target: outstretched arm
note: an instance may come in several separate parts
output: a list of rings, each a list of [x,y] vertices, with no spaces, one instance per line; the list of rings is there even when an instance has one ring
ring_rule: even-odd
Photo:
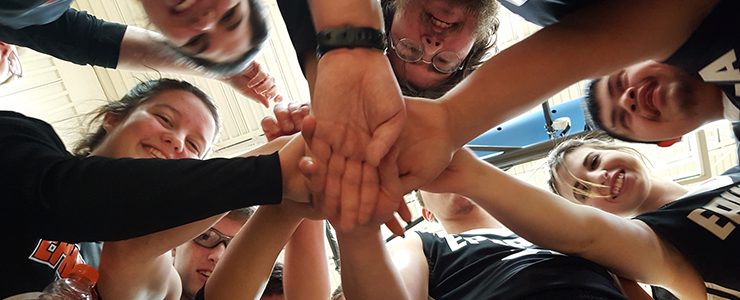
[[[429,265],[423,250],[423,245],[420,237],[415,233],[408,233],[403,239],[392,242],[389,246],[389,252],[396,268],[399,272],[403,280],[406,289],[411,299],[418,300],[427,300],[429,292]]]
[[[677,296],[687,299],[701,299],[706,296],[703,280],[675,248],[663,241],[643,221],[629,220],[586,206],[574,204],[554,194],[519,180],[476,158],[470,150],[463,149],[458,151],[448,169],[425,189],[438,192],[446,191],[458,193],[471,199],[517,234],[537,245],[567,254],[580,256],[602,265],[616,274],[625,278],[657,285],[668,286]]]
[[[105,299],[179,299],[182,292],[180,277],[172,264],[172,257],[170,250],[188,241],[209,228],[221,218],[223,214],[199,221],[140,237],[127,240],[111,242],[105,242],[100,257],[99,271],[100,275],[97,285],[101,297]]]
[[[717,1],[683,0],[676,2],[657,0],[607,0],[598,1],[570,14],[559,23],[548,26],[492,57],[470,76],[440,99],[442,108],[433,114],[424,116],[427,123],[440,120],[442,134],[448,137],[436,143],[437,147],[417,151],[412,155],[405,155],[409,151],[402,145],[399,166],[401,174],[413,176],[403,181],[408,190],[417,188],[432,180],[442,170],[454,151],[484,132],[534,107],[557,92],[580,80],[601,76],[630,65],[649,59],[664,60],[682,45]],[[421,141],[427,136],[440,134],[440,130],[430,130],[414,136]]]
[[[264,290],[273,268],[274,263],[283,247],[300,223],[302,219],[294,214],[286,213],[288,207],[293,207],[297,209],[308,210],[307,204],[301,204],[285,201],[279,206],[261,206],[234,238],[208,280],[203,290],[205,299],[258,299]]]
[[[380,219],[371,220],[368,224],[361,224],[357,222],[357,218],[350,217],[351,222],[344,220],[345,216],[340,213],[337,218],[328,218],[336,232],[340,250],[342,281],[342,288],[347,299],[409,299],[408,294],[401,278],[394,266],[388,253],[379,226],[386,220]],[[384,185],[390,188],[380,197],[400,198],[402,202],[403,194],[399,192],[397,173],[395,162],[397,158],[397,150],[393,147],[388,155],[382,160],[379,166],[381,181],[389,181]],[[390,218],[394,209],[380,209],[390,213]]]
[[[275,100],[279,95],[279,90],[274,77],[259,62],[253,61],[240,73],[232,75],[215,74],[204,68],[194,64],[188,59],[172,49],[164,37],[158,33],[133,26],[128,26],[126,30],[120,45],[120,52],[117,68],[136,71],[154,71],[199,76],[217,79],[230,85],[245,96],[269,108],[269,100]]]
[[[314,220],[304,219],[292,235],[285,248],[284,276],[283,280],[285,299],[325,300],[330,298],[331,294],[331,288],[329,280],[329,269],[328,256],[326,250],[324,220]]]

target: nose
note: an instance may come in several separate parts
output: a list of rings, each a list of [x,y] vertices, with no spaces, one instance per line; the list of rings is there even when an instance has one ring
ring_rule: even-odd
[[[422,43],[424,46],[424,55],[427,56],[425,60],[429,61],[432,59],[433,55],[437,53],[442,47],[444,45],[443,40],[438,38],[434,36],[426,35],[422,35]]]
[[[171,150],[173,154],[177,156],[179,154],[183,153],[184,147],[184,139],[173,133],[167,133],[163,135],[163,141],[168,149],[169,150]]]
[[[622,108],[631,113],[637,113],[638,109],[636,97],[637,97],[637,88],[633,87],[629,87],[623,92],[619,99],[619,104]]]
[[[606,170],[602,169],[595,169],[597,170],[590,171],[587,176],[589,181],[593,183],[604,185],[607,181],[608,177],[608,174]]]
[[[218,263],[218,262],[224,253],[225,249],[225,247],[223,243],[221,243],[214,247],[208,256],[208,259],[214,262],[214,263]]]
[[[206,10],[197,17],[191,20],[193,28],[199,30],[203,31],[207,31],[213,29],[216,25],[218,20],[215,11],[211,9]]]

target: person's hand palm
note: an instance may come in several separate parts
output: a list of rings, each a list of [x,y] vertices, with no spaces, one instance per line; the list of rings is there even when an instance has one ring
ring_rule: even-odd
[[[315,131],[307,133],[306,139],[316,156],[326,162],[332,153],[354,160],[366,161],[373,166],[378,165],[398,136],[406,119],[404,104],[399,88],[386,57],[380,51],[364,49],[339,49],[328,52],[319,62],[316,85],[312,101],[312,108],[316,121]]]

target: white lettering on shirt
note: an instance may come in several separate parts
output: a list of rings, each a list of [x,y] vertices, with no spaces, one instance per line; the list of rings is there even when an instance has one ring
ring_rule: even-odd
[[[711,232],[722,240],[725,240],[733,231],[740,222],[740,198],[730,192],[740,193],[740,187],[734,187],[723,193],[702,207],[694,210],[686,217]],[[717,224],[721,216],[730,220],[723,225]],[[706,214],[706,212],[711,212],[711,214]]]
[[[736,60],[735,50],[733,49],[728,52],[699,71],[699,74],[705,82],[730,81],[740,81],[740,70],[734,68],[733,64]]]

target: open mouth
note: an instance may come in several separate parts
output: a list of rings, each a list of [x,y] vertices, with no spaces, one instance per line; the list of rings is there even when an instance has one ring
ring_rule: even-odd
[[[160,151],[154,148],[148,146],[144,146],[144,149],[148,151],[150,153],[155,157],[158,158],[167,159],[166,155]]]
[[[659,100],[658,89],[658,85],[656,81],[651,81],[647,83],[642,87],[638,91],[638,97],[640,104],[641,108],[645,111],[647,115],[654,119],[660,116],[661,112],[657,109],[656,104]]]
[[[455,23],[451,23],[445,22],[437,18],[430,14],[429,13],[429,17],[430,19],[432,24],[437,27],[444,29],[447,29],[453,26],[454,24]]]
[[[612,197],[612,198],[616,198],[619,194],[623,185],[624,181],[625,174],[622,170],[617,176],[617,177],[615,181],[612,186],[610,193]]]

